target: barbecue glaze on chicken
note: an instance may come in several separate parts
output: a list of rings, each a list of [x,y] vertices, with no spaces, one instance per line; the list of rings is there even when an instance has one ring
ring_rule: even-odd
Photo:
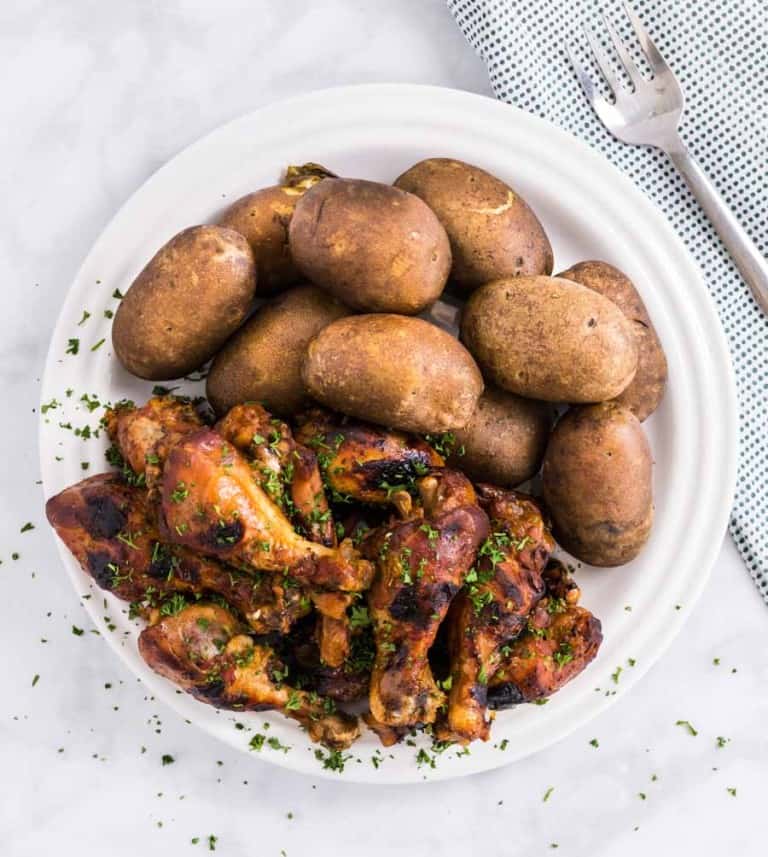
[[[545,526],[540,510],[530,498],[513,491],[507,491],[487,485],[479,485],[478,490],[480,501],[491,521],[491,534],[480,548],[476,565],[467,577],[466,585],[454,602],[448,617],[451,678],[447,717],[438,730],[441,738],[465,743],[477,739],[487,740],[489,733],[486,698],[488,683],[499,667],[504,646],[518,636],[526,625],[528,615],[544,593],[545,587],[542,571],[554,546],[554,541]]]
[[[277,710],[302,724],[313,741],[318,741],[333,749],[346,749],[360,735],[357,717],[338,711],[332,700],[291,686],[284,681],[285,666],[270,647],[256,642],[248,635],[232,613],[219,605],[202,603],[190,606],[145,628],[139,638],[139,651],[150,667],[197,697],[220,707],[254,711]]]
[[[477,504],[474,490],[470,482],[459,472],[444,470],[422,479],[419,488],[424,516],[380,528],[364,545],[364,553],[376,561],[377,573],[367,597],[376,641],[376,657],[371,678],[370,709],[373,720],[388,726],[408,726],[433,722],[446,697],[435,681],[428,660],[428,652],[434,641],[437,630],[474,559],[478,547],[488,535],[488,519]]]

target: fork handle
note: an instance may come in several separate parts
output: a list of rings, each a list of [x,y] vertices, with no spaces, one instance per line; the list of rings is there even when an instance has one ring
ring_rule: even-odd
[[[678,138],[673,146],[665,149],[666,153],[680,172],[720,236],[743,278],[750,288],[755,299],[764,312],[768,315],[768,261],[762,256],[757,247],[739,223],[724,199],[698,163],[687,149],[682,141]]]

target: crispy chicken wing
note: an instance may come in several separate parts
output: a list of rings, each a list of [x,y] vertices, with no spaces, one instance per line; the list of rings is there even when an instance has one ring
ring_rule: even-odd
[[[295,621],[309,612],[310,602],[299,588],[286,586],[284,580],[272,575],[254,576],[160,540],[145,490],[127,485],[117,474],[108,473],[94,476],[68,488],[47,501],[46,510],[48,520],[83,568],[100,586],[124,600],[154,606],[171,593],[187,593],[195,596],[216,594],[224,599],[245,618],[252,630],[261,634],[273,632],[287,633]]]
[[[528,628],[507,647],[488,691],[488,705],[494,709],[500,709],[548,697],[581,672],[595,658],[602,641],[601,622],[587,610],[558,599],[547,610],[537,611]]]
[[[518,636],[526,624],[528,615],[544,593],[543,570],[554,544],[536,504],[523,494],[480,484],[478,491],[480,499],[491,521],[491,535],[480,549],[476,566],[467,577],[467,583],[452,605],[449,617],[449,646],[451,661],[451,680],[446,721],[440,726],[440,738],[464,742],[480,738],[487,741],[489,733],[486,700],[488,683],[499,666],[503,646]]]
[[[321,409],[312,409],[297,418],[296,440],[315,451],[327,484],[334,495],[372,504],[394,504],[406,515],[411,509],[409,489],[417,478],[425,475],[433,468],[443,466],[444,460],[431,446],[422,439],[342,417]]]
[[[139,638],[139,652],[151,668],[201,699],[221,707],[243,710],[279,710],[302,725],[313,741],[318,741],[333,749],[346,749],[359,736],[359,725],[356,717],[337,711],[332,700],[292,687],[284,682],[285,666],[270,647],[256,642],[246,633],[231,612],[217,605],[201,603],[187,607],[144,629]]]
[[[376,652],[369,699],[372,718],[380,724],[397,727],[433,722],[445,697],[433,678],[428,659],[428,652],[439,626],[474,559],[478,547],[488,534],[488,518],[475,502],[475,493],[469,481],[460,473],[444,470],[422,479],[419,487],[425,516],[381,528],[363,545],[366,555],[376,557],[377,573],[367,598],[376,641]]]
[[[171,541],[202,553],[258,571],[280,573],[312,588],[360,592],[368,587],[372,574],[371,564],[361,559],[348,539],[335,549],[311,542],[298,535],[280,509],[262,488],[249,463],[234,447],[214,431],[204,429],[186,437],[172,448],[164,468],[161,491],[163,520],[161,528]]]

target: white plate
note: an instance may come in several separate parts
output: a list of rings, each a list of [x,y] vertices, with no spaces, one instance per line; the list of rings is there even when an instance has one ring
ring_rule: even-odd
[[[416,764],[416,753],[426,742],[387,749],[378,769],[370,761],[379,741],[369,732],[353,748],[342,777],[351,780],[386,783],[448,778],[495,768],[554,743],[616,701],[664,652],[703,588],[725,530],[736,473],[736,401],[728,352],[710,295],[681,242],[659,212],[627,178],[579,140],[529,114],[486,98],[456,91],[420,86],[386,85],[325,90],[266,107],[218,129],[177,156],[143,185],[118,213],[93,247],[67,296],[52,339],[43,386],[43,403],[55,398],[63,404],[43,415],[40,435],[41,465],[46,497],[103,468],[104,437],[84,440],[58,423],[95,427],[98,421],[79,400],[83,392],[113,401],[126,397],[143,403],[153,386],[131,377],[119,366],[110,348],[110,324],[102,312],[117,305],[112,290],[125,292],[138,272],[161,244],[185,226],[210,221],[219,208],[247,192],[276,182],[285,164],[317,161],[342,174],[390,182],[411,163],[428,156],[452,156],[480,165],[509,182],[534,207],[552,241],[558,271],[582,259],[599,258],[618,265],[637,283],[668,356],[670,383],[663,405],[646,424],[654,451],[656,521],[650,542],[635,563],[616,570],[582,569],[578,574],[584,604],[602,619],[605,642],[594,664],[543,706],[524,706],[498,714],[490,742],[472,744],[469,756],[450,748],[437,758],[437,768]],[[235,720],[260,733],[267,721],[270,734],[293,748],[286,753],[266,747],[253,756],[299,771],[340,776],[323,768],[312,746],[297,726],[278,715],[221,713],[182,694],[147,668],[136,651],[137,623],[128,620],[125,604],[97,589],[60,543],[61,557],[78,593],[94,593],[84,604],[108,643],[153,692],[190,721],[247,754],[251,732],[234,727]],[[80,338],[80,354],[66,355],[69,338]],[[610,678],[617,665],[623,668],[618,685]],[[93,315],[81,326],[77,326],[86,308]],[[104,336],[107,341],[93,353],[90,348]],[[199,392],[202,385],[186,385],[184,389]],[[81,461],[91,461],[87,475]]]

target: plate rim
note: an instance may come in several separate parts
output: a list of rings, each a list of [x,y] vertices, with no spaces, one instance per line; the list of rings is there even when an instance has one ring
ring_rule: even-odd
[[[386,769],[365,769],[366,776],[354,776],[362,770],[357,766],[349,766],[343,777],[314,765],[311,769],[284,754],[257,757],[293,771],[342,781],[381,784],[433,782],[495,769],[551,746],[603,712],[627,692],[658,661],[681,630],[705,586],[726,533],[736,483],[738,442],[738,416],[736,386],[730,353],[714,300],[686,245],[654,203],[619,168],[578,137],[533,114],[490,97],[451,88],[418,84],[379,83],[325,88],[270,102],[216,127],[188,145],[158,168],[124,201],[100,233],[65,292],[47,352],[41,388],[41,403],[49,400],[51,380],[59,353],[56,349],[67,321],[63,310],[84,273],[123,216],[128,216],[142,193],[177,165],[179,160],[212,143],[217,136],[226,136],[232,129],[265,113],[310,106],[316,109],[323,101],[344,101],[348,110],[357,99],[392,98],[401,101],[426,98],[433,106],[437,101],[452,102],[462,110],[492,112],[512,125],[517,123],[554,139],[558,138],[587,164],[606,173],[658,229],[686,272],[686,281],[696,286],[699,309],[698,321],[705,322],[713,364],[721,370],[719,393],[724,394],[719,418],[726,442],[720,464],[723,475],[717,496],[712,503],[718,538],[709,538],[699,565],[703,571],[687,591],[684,603],[661,628],[650,656],[622,680],[622,693],[605,697],[575,715],[564,727],[521,752],[508,755],[500,753],[498,761],[478,769],[462,765],[443,765],[424,778],[422,771],[398,769],[393,777]],[[114,635],[101,633],[128,669],[180,716],[188,718],[174,686],[153,674],[138,674]],[[63,563],[77,595],[81,600],[82,570],[58,538],[53,534]],[[50,465],[44,458],[44,422],[39,420],[38,439],[41,473],[46,496]],[[220,735],[202,721],[191,720],[199,728],[245,753],[248,749]],[[102,618],[88,600],[82,604],[100,631],[106,630]]]

